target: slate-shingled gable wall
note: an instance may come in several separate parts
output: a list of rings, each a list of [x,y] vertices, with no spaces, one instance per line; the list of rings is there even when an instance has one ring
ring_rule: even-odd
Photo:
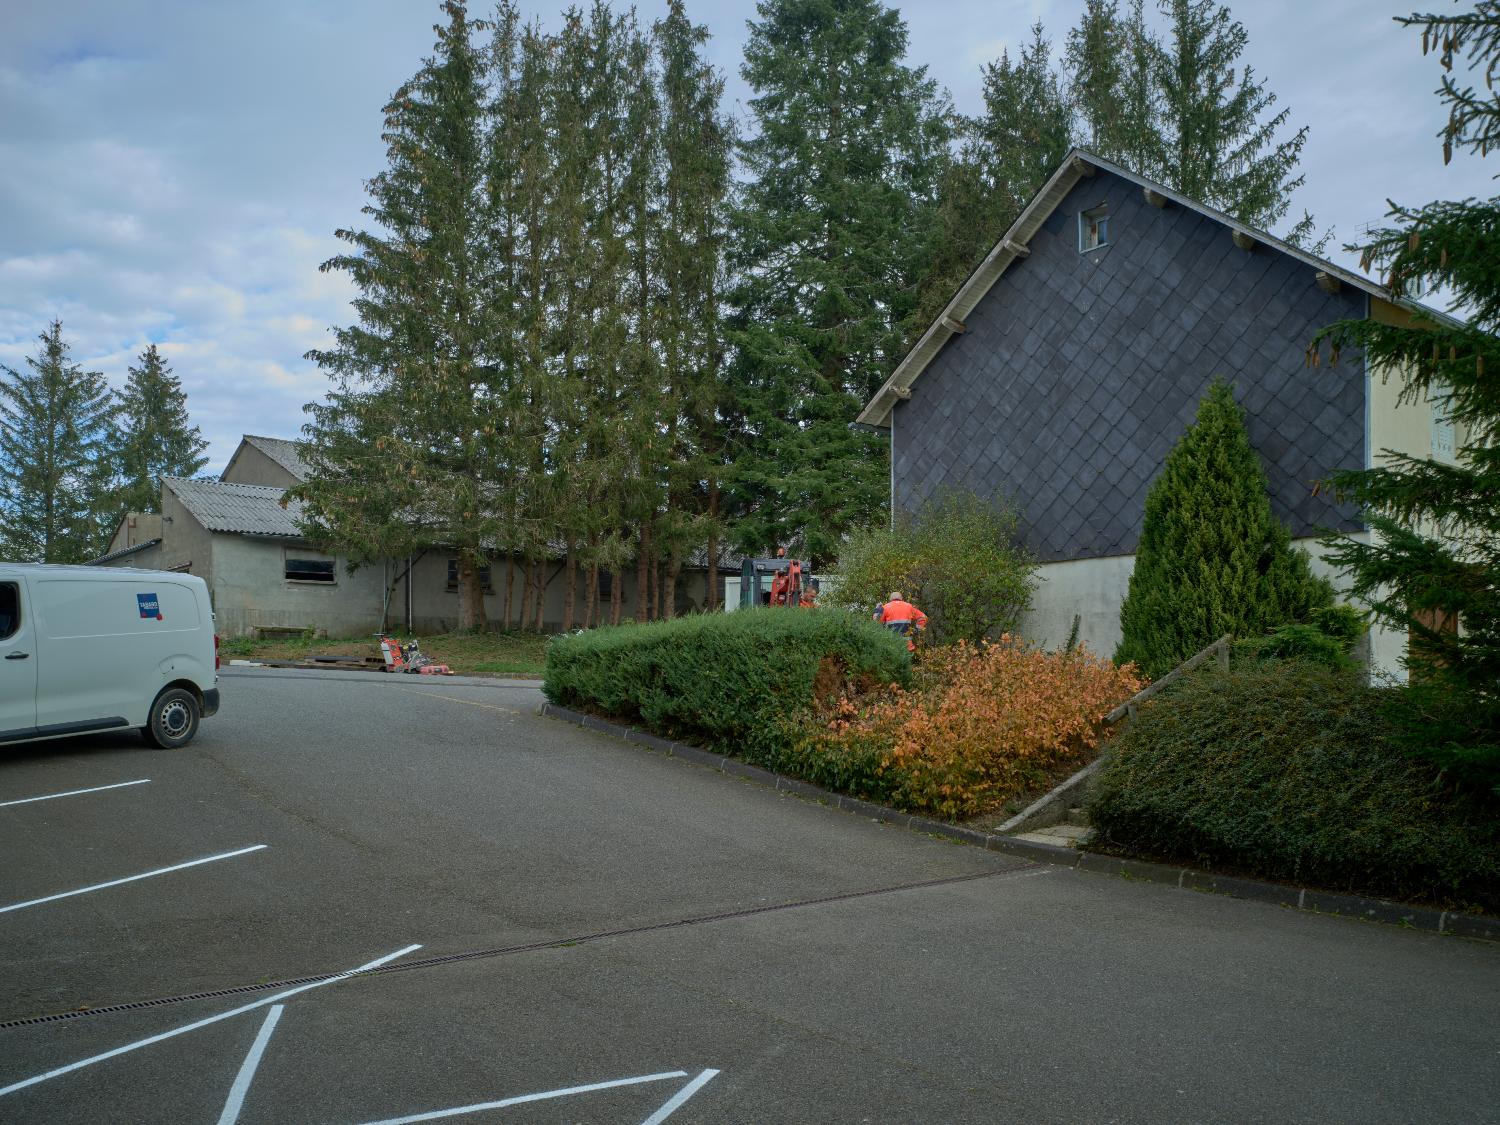
[[[893,419],[895,503],[911,511],[946,486],[1006,492],[1019,501],[1024,537],[1044,562],[1134,553],[1148,488],[1215,375],[1228,378],[1246,411],[1250,438],[1267,469],[1274,512],[1299,536],[1359,527],[1354,510],[1312,495],[1312,483],[1338,469],[1365,464],[1363,363],[1347,355],[1337,368],[1305,368],[1304,350],[1317,329],[1338,319],[1365,316],[1365,296],[1348,288],[1332,296],[1318,289],[1310,266],[1262,245],[1250,253],[1236,248],[1225,226],[1172,203],[1160,210],[1145,202],[1139,187],[1107,172],[1079,182],[1030,243],[1030,256],[1014,263],[967,319],[968,333],[953,338],[914,385],[911,400],[898,404]],[[1085,256],[1077,252],[1077,214],[1102,202],[1109,204],[1109,248]]]

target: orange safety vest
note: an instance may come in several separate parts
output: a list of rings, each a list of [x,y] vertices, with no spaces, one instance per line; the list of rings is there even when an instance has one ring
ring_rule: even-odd
[[[926,628],[928,618],[917,607],[903,600],[894,600],[886,603],[882,606],[878,620],[880,624],[889,626],[898,624],[910,627],[914,622],[917,628]]]

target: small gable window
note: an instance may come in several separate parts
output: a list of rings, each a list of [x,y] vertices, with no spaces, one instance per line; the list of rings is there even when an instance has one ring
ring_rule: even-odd
[[[1108,226],[1109,218],[1107,206],[1103,205],[1081,212],[1079,216],[1079,253],[1085,253],[1095,250],[1108,244]]]

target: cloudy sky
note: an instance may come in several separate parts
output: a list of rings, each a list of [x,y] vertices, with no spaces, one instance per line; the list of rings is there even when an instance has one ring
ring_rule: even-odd
[[[430,0],[262,0],[243,6],[188,0],[0,0],[5,32],[0,38],[0,364],[21,368],[50,319],[60,318],[76,359],[119,385],[145,344],[158,342],[188,391],[191,414],[211,443],[211,469],[222,467],[243,432],[294,437],[303,421],[302,405],[325,391],[326,377],[301,356],[326,342],[329,325],[349,322],[350,287],[342,275],[318,273],[318,265],[336,251],[334,229],[359,223],[364,181],[383,166],[379,109],[431,50],[438,6]],[[1433,95],[1439,68],[1389,16],[1407,9],[1386,0],[1229,0],[1251,37],[1247,58],[1310,135],[1302,163],[1308,183],[1296,200],[1346,242],[1384,214],[1387,196],[1403,202],[1494,194],[1493,169],[1461,156],[1445,170],[1435,138],[1445,116]],[[927,66],[964,112],[978,110],[980,68],[1040,19],[1056,41],[1076,22],[1083,0],[910,0],[898,4],[910,28],[912,62]],[[738,63],[753,3],[689,0],[688,14],[711,29],[713,58],[729,79],[730,110],[744,114]],[[562,3],[536,0],[522,9],[554,25]],[[640,0],[644,23],[662,15],[666,0]],[[473,0],[470,11],[485,15],[488,0]]]

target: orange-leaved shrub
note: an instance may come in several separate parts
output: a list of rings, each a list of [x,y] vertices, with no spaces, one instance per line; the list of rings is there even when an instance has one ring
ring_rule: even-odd
[[[907,810],[957,820],[992,810],[1011,798],[1046,785],[1064,767],[1082,762],[1101,739],[1103,717],[1144,685],[1134,665],[1119,667],[1080,648],[1056,653],[1030,647],[1005,636],[999,643],[961,644],[926,652],[912,690],[891,687],[859,700],[842,699],[780,764],[814,781]]]

